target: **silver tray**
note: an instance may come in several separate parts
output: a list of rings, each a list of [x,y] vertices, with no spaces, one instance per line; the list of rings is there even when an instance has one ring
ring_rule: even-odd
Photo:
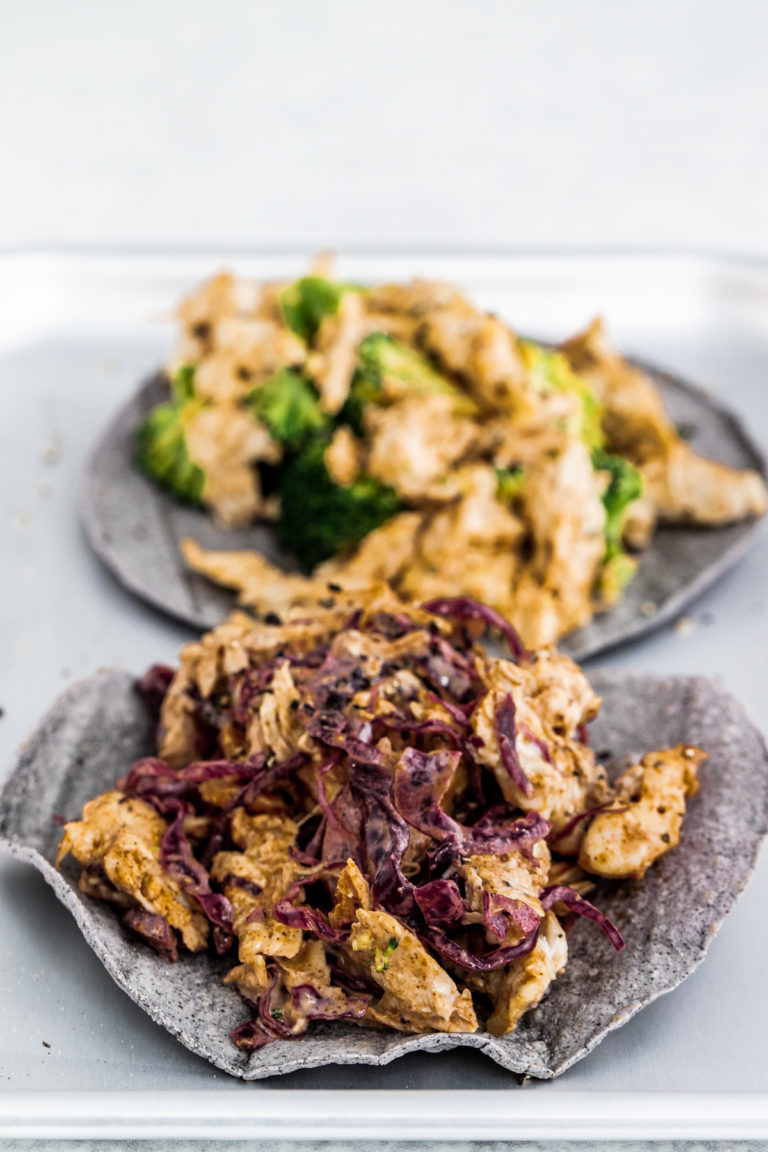
[[[768,896],[766,860],[713,944],[705,964],[672,996],[659,999],[556,1082],[524,1086],[472,1051],[410,1056],[384,1068],[329,1067],[256,1083],[232,1082],[178,1045],[117,990],[39,876],[15,861],[0,862],[0,1137],[183,1137],[489,1139],[665,1137],[768,1138],[768,1071],[763,1036],[768,1000],[762,960],[768,951],[768,928],[761,913]],[[0,458],[3,655],[0,659],[0,764],[8,768],[18,746],[61,687],[105,664],[137,669],[158,660],[171,661],[190,633],[128,596],[83,545],[75,505],[85,460],[107,419],[162,358],[171,338],[168,323],[153,324],[185,288],[223,263],[255,277],[300,272],[307,254],[203,253],[158,255],[38,253],[0,258],[0,368],[6,406]],[[741,414],[757,443],[768,443],[768,270],[759,265],[691,256],[489,256],[409,252],[397,255],[352,252],[341,262],[345,277],[374,279],[423,274],[456,280],[481,301],[542,338],[560,336],[601,310],[622,348],[704,384]],[[765,728],[764,686],[768,669],[768,539],[761,533],[753,550],[677,622],[615,656],[615,664],[638,671],[719,675]]]

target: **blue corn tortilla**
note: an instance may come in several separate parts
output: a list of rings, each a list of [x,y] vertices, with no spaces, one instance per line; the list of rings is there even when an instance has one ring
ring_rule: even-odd
[[[578,926],[569,938],[569,962],[539,1007],[527,1015],[514,1033],[497,1039],[486,1033],[409,1035],[336,1023],[317,1023],[308,1035],[245,1054],[233,1046],[228,1033],[249,1015],[234,989],[220,982],[231,961],[197,954],[171,965],[125,935],[114,910],[79,893],[77,865],[65,863],[62,874],[53,865],[62,817],[76,818],[87,800],[107,789],[134,760],[152,749],[151,722],[128,673],[109,669],[75,685],[53,705],[23,749],[0,797],[0,849],[37,868],[73,916],[85,938],[122,991],[189,1049],[229,1074],[249,1080],[335,1063],[382,1065],[410,1052],[444,1050],[461,1046],[476,1048],[509,1071],[546,1079],[557,1076],[590,1052],[604,1037],[662,994],[671,991],[699,966],[719,926],[749,879],[768,826],[768,750],[741,705],[715,684],[703,678],[658,678],[602,672],[589,677],[605,703],[590,732],[595,748],[608,751],[615,769],[652,748],[694,742],[709,753],[701,771],[701,790],[689,803],[680,845],[651,869],[642,883],[613,883],[599,889],[596,899],[624,936],[627,947],[618,955],[600,935]]]

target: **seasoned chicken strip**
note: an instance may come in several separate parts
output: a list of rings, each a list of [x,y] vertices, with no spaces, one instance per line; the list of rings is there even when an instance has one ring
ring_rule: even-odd
[[[191,951],[199,951],[207,946],[209,922],[201,911],[194,907],[177,882],[163,868],[160,862],[161,843],[166,829],[165,821],[145,802],[114,790],[97,797],[85,805],[81,821],[68,822],[57,853],[56,866],[69,852],[86,867],[98,866],[117,890],[130,897],[150,913],[164,917],[173,929],[178,930],[186,947]]]
[[[524,1014],[539,1003],[556,976],[564,970],[567,960],[567,944],[565,934],[555,914],[551,911],[546,911],[535,947],[527,956],[512,962],[507,969],[491,974],[489,981],[489,990],[494,1003],[494,1011],[486,1022],[486,1028],[492,1035],[499,1036],[514,1030]]]
[[[352,859],[348,859],[344,867],[339,874],[334,901],[334,906],[329,917],[332,926],[339,928],[349,925],[354,922],[357,910],[361,908],[367,911],[371,910],[371,901],[370,886],[357,865]]]
[[[698,455],[679,436],[667,413],[662,397],[649,377],[618,354],[606,336],[602,323],[598,318],[587,330],[564,343],[561,348],[573,367],[592,387],[603,405],[603,425],[610,449],[624,455],[640,467],[646,482],[648,495],[662,518],[672,522],[685,521],[706,525],[717,525],[765,513],[768,507],[768,496],[763,479],[754,471],[734,469]]]
[[[219,523],[231,526],[248,523],[257,515],[271,515],[271,504],[263,500],[259,490],[258,475],[253,466],[257,461],[276,463],[282,458],[282,448],[272,440],[266,428],[253,419],[249,412],[232,403],[221,403],[216,405],[194,408],[185,422],[186,441],[190,459],[203,469],[205,477],[204,499],[211,506]]]
[[[489,690],[473,713],[471,723],[473,733],[480,742],[475,752],[478,761],[492,771],[507,802],[526,811],[535,811],[551,822],[554,832],[559,831],[574,815],[608,798],[604,771],[596,764],[594,755],[588,747],[570,739],[570,734],[549,726],[542,718],[536,694],[537,682],[533,673],[508,661],[497,660],[483,673]],[[497,715],[510,696],[514,705],[514,750],[521,770],[529,782],[528,792],[521,787],[505,765],[500,746],[497,728]],[[552,685],[552,719],[563,722],[563,708],[567,707],[569,693],[564,690],[559,705]],[[579,714],[581,705],[571,711],[569,719]],[[574,675],[574,684],[581,690],[580,678]]]
[[[254,1000],[265,991],[269,984],[265,957],[291,958],[297,955],[302,946],[303,934],[300,928],[283,925],[271,915],[274,905],[302,873],[301,866],[289,853],[297,834],[297,825],[287,817],[265,814],[250,816],[241,807],[234,810],[231,825],[232,838],[243,851],[216,853],[210,871],[211,877],[220,884],[233,909],[233,928],[238,940],[238,956],[241,963],[228,974],[226,981],[234,984],[247,996]]]
[[[342,297],[336,314],[326,316],[321,323],[315,338],[315,351],[311,353],[308,362],[309,374],[316,383],[324,411],[332,415],[340,411],[347,397],[357,358],[357,347],[367,332],[362,301],[358,292],[348,292]]]
[[[641,467],[648,497],[652,501],[659,519],[670,522],[687,522],[717,526],[740,520],[748,516],[762,516],[768,508],[768,496],[763,478],[752,470],[737,470],[698,455],[683,440],[668,444],[664,456],[650,459]]]
[[[392,487],[405,499],[417,501],[429,496],[434,485],[441,481],[472,444],[475,434],[475,423],[466,417],[455,414],[455,400],[451,395],[439,394],[409,397],[382,409],[371,404],[365,414],[365,429],[369,445],[366,470],[371,476]]]
[[[545,915],[539,899],[539,893],[546,884],[550,863],[550,852],[544,840],[534,844],[532,860],[517,852],[494,855],[472,855],[462,860],[459,870],[465,884],[466,901],[468,909],[478,917],[477,922],[482,923],[484,908],[484,897],[496,895],[526,906],[532,915],[526,917],[525,923],[535,924],[536,918],[540,919]],[[524,930],[511,922],[502,944],[513,944],[530,930],[529,925]],[[499,945],[499,939],[487,931],[488,943],[495,947]]]
[[[697,769],[707,754],[694,746],[680,745],[673,748],[647,754],[619,777],[615,784],[617,803],[626,802],[625,810],[600,813],[593,818],[581,843],[578,860],[584,871],[611,878],[642,878],[652,863],[678,845],[687,799],[698,791]]]
[[[354,958],[361,966],[367,976],[384,990],[381,999],[369,1007],[365,1019],[406,1032],[474,1032],[478,1027],[470,992],[466,990],[461,994],[448,974],[425,950],[415,935],[394,917],[382,911],[370,911],[360,908],[349,935],[349,947]]]

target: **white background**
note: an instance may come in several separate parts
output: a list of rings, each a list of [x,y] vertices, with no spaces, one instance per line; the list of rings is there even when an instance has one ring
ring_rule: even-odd
[[[526,246],[683,245],[768,254],[768,5],[758,0],[299,0],[130,0],[0,0],[0,246],[53,243],[230,244]]]

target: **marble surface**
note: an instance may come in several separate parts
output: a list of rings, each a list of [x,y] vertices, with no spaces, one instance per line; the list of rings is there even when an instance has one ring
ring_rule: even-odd
[[[721,1152],[764,1152],[767,1145],[761,1141],[662,1141],[649,1144],[644,1141],[576,1142],[523,1141],[512,1144],[506,1141],[473,1141],[466,1143],[420,1141],[404,1144],[400,1141],[376,1140],[357,1143],[357,1152],[454,1152],[459,1147],[465,1152],[544,1152],[587,1152],[650,1152]],[[250,1152],[344,1152],[350,1147],[346,1141],[249,1141],[246,1145]],[[92,1152],[95,1146],[92,1141],[41,1141],[0,1140],[0,1152]],[[242,1152],[243,1142],[190,1141],[174,1141],[173,1152]],[[137,1141],[121,1142],[122,1152],[167,1152],[167,1141]]]

